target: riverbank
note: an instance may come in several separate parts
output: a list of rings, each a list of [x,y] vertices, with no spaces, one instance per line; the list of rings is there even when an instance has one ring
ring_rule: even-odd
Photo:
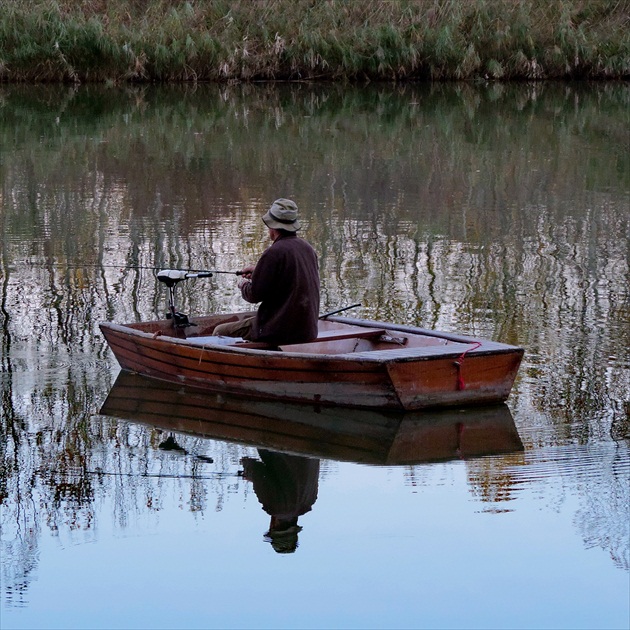
[[[402,0],[371,2],[340,0],[202,0],[185,2],[164,0],[116,0],[56,1],[0,0],[0,82],[143,82],[309,80],[387,81],[434,80],[630,79],[630,2],[626,0]]]

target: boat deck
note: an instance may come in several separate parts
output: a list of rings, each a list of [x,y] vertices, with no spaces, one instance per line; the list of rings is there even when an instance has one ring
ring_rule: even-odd
[[[205,347],[228,346],[232,349],[279,351],[285,353],[327,355],[350,355],[355,359],[371,359],[381,361],[388,359],[416,359],[420,356],[430,357],[445,354],[451,356],[458,355],[462,353],[513,350],[513,347],[485,340],[479,341],[459,335],[440,334],[416,328],[400,326],[380,327],[333,321],[322,321],[317,339],[304,343],[275,346],[266,343],[245,341],[239,338],[219,337],[194,332],[185,338],[187,344]]]

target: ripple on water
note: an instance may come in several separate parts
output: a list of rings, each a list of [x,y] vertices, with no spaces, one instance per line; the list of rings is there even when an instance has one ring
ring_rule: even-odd
[[[608,480],[611,474],[630,476],[630,444],[626,441],[615,442],[611,441],[586,445],[570,444],[561,446],[541,448],[525,452],[521,464],[509,466],[509,471],[515,483],[527,484],[547,480],[554,480],[560,478],[567,480],[581,481],[586,480]]]

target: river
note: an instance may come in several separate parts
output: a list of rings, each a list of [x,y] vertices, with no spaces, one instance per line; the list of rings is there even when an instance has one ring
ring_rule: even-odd
[[[0,265],[2,340],[0,471],[2,589],[0,627],[15,628],[627,628],[630,622],[630,214],[629,87],[627,83],[559,83],[330,86],[291,84],[108,87],[0,86]],[[296,200],[307,238],[319,253],[323,312],[360,302],[351,315],[474,335],[525,347],[525,356],[506,406],[405,418],[405,439],[415,440],[413,454],[396,447],[404,430],[375,412],[333,412],[326,428],[312,409],[273,408],[250,401],[218,400],[122,375],[97,326],[100,321],[130,322],[164,316],[167,297],[152,268],[237,269],[256,260],[269,243],[260,217],[278,196]],[[218,274],[178,287],[179,310],[194,314],[243,309],[234,275]],[[322,424],[307,440],[269,434],[269,419],[286,413],[295,425]],[[280,512],[298,517],[285,532],[273,527]],[[181,422],[200,408],[207,409],[207,423]],[[247,418],[247,428],[231,429],[236,413]],[[331,422],[347,428],[343,439],[330,430]],[[126,391],[139,404],[119,408]]]

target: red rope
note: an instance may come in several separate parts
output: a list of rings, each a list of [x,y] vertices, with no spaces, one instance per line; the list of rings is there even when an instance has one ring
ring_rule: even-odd
[[[465,389],[465,383],[462,374],[462,367],[464,358],[466,354],[472,350],[474,350],[482,345],[481,342],[471,342],[470,347],[465,350],[458,358],[454,363],[456,367],[457,371],[457,389],[461,390]]]

